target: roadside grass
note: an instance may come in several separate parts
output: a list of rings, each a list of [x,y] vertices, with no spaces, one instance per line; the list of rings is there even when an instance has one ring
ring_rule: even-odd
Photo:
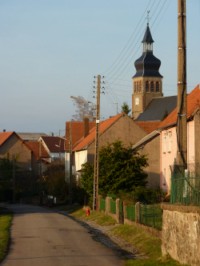
[[[0,208],[0,262],[2,262],[2,261],[5,257],[8,249],[10,237],[10,230],[12,218],[12,214],[7,210],[3,208]]]
[[[161,239],[152,235],[151,233],[140,227],[135,224],[131,225],[117,225],[115,220],[111,217],[101,212],[91,211],[90,216],[86,216],[86,213],[82,208],[71,213],[72,216],[86,221],[92,221],[102,226],[115,225],[115,226],[110,229],[109,234],[122,239],[126,241],[132,245],[138,252],[138,254],[141,254],[141,258],[131,259],[126,260],[126,266],[155,266],[162,265],[175,266],[182,265],[168,257],[162,257],[161,248]]]
[[[102,212],[91,211],[89,216],[87,216],[85,211],[83,209],[79,209],[71,214],[73,216],[77,218],[83,219],[87,221],[92,221],[98,224],[98,225],[107,226],[111,225],[115,225],[116,223],[115,218],[114,220],[111,216],[100,213]]]
[[[161,250],[161,239],[158,238],[141,228],[136,225],[118,225],[118,226],[111,229],[111,234],[120,238],[126,241],[134,246],[138,252],[140,254],[144,256],[145,257],[141,259],[129,260],[126,263],[127,266],[133,266],[131,265],[138,266],[145,265],[149,266],[154,265],[163,265],[176,266],[180,265],[179,263],[175,261],[168,257],[162,257]]]

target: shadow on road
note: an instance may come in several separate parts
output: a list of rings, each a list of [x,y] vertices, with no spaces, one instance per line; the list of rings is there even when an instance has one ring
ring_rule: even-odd
[[[107,247],[112,249],[115,253],[118,256],[123,259],[136,259],[137,256],[137,259],[139,255],[137,251],[136,250],[128,251],[128,249],[131,249],[130,245],[127,244],[127,249],[122,248],[122,246],[121,246],[115,242],[107,235],[100,229],[96,228],[93,226],[83,221],[76,219],[76,218],[69,215],[70,216],[66,215],[70,218],[78,223],[82,226],[87,229],[88,233],[91,234],[92,238],[96,241],[101,243]]]
[[[9,204],[5,205],[6,208],[12,211],[15,215],[22,214],[39,213],[55,213],[55,210],[42,206],[31,205],[25,204]]]

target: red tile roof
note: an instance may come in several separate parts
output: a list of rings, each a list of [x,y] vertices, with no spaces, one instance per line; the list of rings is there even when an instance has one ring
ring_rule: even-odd
[[[21,138],[17,133],[13,131],[14,132],[0,132],[0,146],[4,144],[11,136],[15,135],[31,152],[31,147],[27,145],[27,142],[24,142]]]
[[[152,132],[159,127],[160,123],[160,121],[155,121],[157,122],[153,121],[135,121],[136,124],[142,128],[145,132],[150,133]]]
[[[12,134],[16,134],[13,132],[0,132],[0,147],[3,143],[4,144],[5,141],[9,139]]]
[[[55,136],[43,136],[41,137],[46,145],[50,152],[55,153],[64,152],[65,150],[65,142],[63,138]]]
[[[48,153],[43,146],[42,144],[41,147],[39,145],[41,144],[37,141],[28,141],[30,142],[26,142],[26,144],[29,148],[30,149],[31,149],[37,161],[38,160],[41,158],[39,157],[44,158],[50,158]]]
[[[66,150],[70,149],[69,148],[70,131],[71,129],[72,146],[73,147],[83,138],[84,134],[84,121],[67,121],[66,124],[66,136],[65,134],[66,142]],[[95,128],[95,122],[93,121],[91,122],[89,122],[89,132],[94,126]]]
[[[187,118],[189,118],[194,114],[196,110],[200,108],[200,85],[197,85],[191,92],[188,96],[187,94]],[[176,108],[161,122],[159,127],[166,127],[175,124],[177,119],[177,108]]]
[[[90,131],[89,135],[84,138],[75,146],[73,150],[76,151],[84,149],[95,140],[96,131],[96,127],[93,127]],[[101,122],[99,126],[99,133],[101,134],[103,133],[118,120],[124,115],[123,113],[112,117],[106,120]]]

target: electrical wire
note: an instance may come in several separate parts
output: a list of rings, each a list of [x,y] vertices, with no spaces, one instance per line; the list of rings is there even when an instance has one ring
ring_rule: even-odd
[[[171,0],[149,0],[134,30],[123,49],[120,52],[118,56],[106,71],[102,72],[106,75],[106,93],[109,97],[113,103],[119,103],[123,100],[126,93],[128,94],[127,98],[130,99],[132,91],[132,80],[131,82],[132,71],[134,71],[133,64],[136,56],[141,48],[141,42],[144,32],[145,24],[147,23],[147,19],[146,14],[149,9],[151,11],[151,15],[150,19],[151,23],[151,30],[155,30],[159,25],[164,17],[164,15],[171,4]],[[167,84],[169,91],[174,89],[171,84]]]
[[[106,76],[109,76],[113,77],[118,76],[123,74],[123,73],[130,65],[133,61],[134,56],[135,58],[135,54],[139,49],[141,45],[141,41],[144,28],[144,21],[146,20],[146,16],[144,16],[144,13],[146,13],[148,9],[153,10],[153,14],[157,18],[153,20],[157,20],[159,16],[167,1],[166,0],[163,2],[159,0],[159,2],[156,1],[152,2],[152,0],[149,2],[134,31],[134,32],[129,40],[127,45],[125,47],[120,54],[120,55],[113,65],[112,65],[110,70],[106,72],[105,73]],[[156,5],[155,9],[154,10],[153,8],[154,6],[155,5]],[[117,61],[119,63],[116,65]],[[148,5],[152,3],[150,6]],[[133,38],[134,36],[134,40],[132,40]]]
[[[141,29],[138,29],[137,36],[136,34],[137,39],[136,40],[136,44],[134,44],[134,48],[135,46],[136,48],[131,51],[132,54],[128,53],[128,51],[132,45],[133,44],[129,44],[126,48],[126,49],[122,51],[126,51],[126,55],[122,62],[117,66],[119,67],[113,67],[108,74],[110,73],[111,75],[107,77],[110,81],[114,80],[116,85],[119,87],[119,83],[118,86],[116,83],[118,83],[121,78],[125,73],[126,71],[126,76],[128,72],[129,78],[130,80],[131,75],[130,70],[132,64],[136,54],[140,48],[140,45],[138,45],[142,38],[142,34],[143,34]],[[160,17],[163,10],[166,12],[165,6],[170,3],[169,0],[167,1],[161,1],[159,0],[159,2],[155,1],[153,3],[151,6],[152,9],[156,4],[156,7],[154,11],[155,16],[154,17],[153,24],[155,25],[156,21],[158,21],[159,17]],[[147,9],[148,10],[150,2],[149,2],[147,8],[146,6],[145,13]],[[140,23],[136,24],[139,25],[140,25]],[[158,22],[156,25],[157,26],[158,26]],[[144,15],[143,18],[141,19],[144,19]],[[122,54],[121,52],[120,57]],[[113,83],[111,82],[110,82],[111,84]],[[129,68],[129,71],[126,70],[128,70]],[[134,50],[134,54],[133,52]]]

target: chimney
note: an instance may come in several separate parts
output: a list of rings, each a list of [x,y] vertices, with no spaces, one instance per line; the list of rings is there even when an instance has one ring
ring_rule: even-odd
[[[83,133],[84,139],[89,133],[89,118],[87,117],[85,117],[83,122],[84,126],[84,129]]]

